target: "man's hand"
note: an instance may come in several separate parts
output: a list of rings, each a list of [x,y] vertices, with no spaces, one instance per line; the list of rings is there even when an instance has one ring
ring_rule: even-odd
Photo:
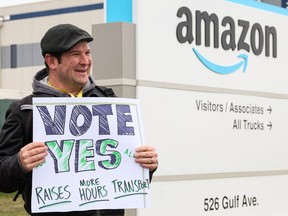
[[[30,171],[35,167],[39,165],[45,161],[45,157],[48,155],[47,146],[42,142],[33,142],[28,144],[22,148],[21,149],[19,153],[19,160],[23,169],[27,170],[25,171]]]
[[[136,148],[134,157],[135,155],[135,161],[140,164],[143,168],[147,168],[151,171],[157,169],[158,165],[158,155],[154,147],[148,146],[141,146],[137,148]]]

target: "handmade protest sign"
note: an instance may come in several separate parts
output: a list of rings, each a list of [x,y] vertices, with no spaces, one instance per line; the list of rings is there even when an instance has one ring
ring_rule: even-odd
[[[149,172],[134,161],[135,148],[143,144],[143,129],[139,101],[135,99],[111,98],[33,98],[33,140],[44,142],[49,152],[45,162],[33,170],[32,195],[32,212],[52,212],[81,211],[95,209],[144,208],[149,206]]]

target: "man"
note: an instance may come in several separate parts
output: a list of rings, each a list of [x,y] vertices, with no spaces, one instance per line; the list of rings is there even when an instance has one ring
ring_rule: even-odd
[[[88,43],[94,39],[86,31],[70,24],[60,24],[49,29],[43,37],[40,44],[46,67],[37,73],[34,78],[32,83],[33,91],[33,97],[101,97],[114,96],[113,90],[96,86],[94,80],[90,75],[92,63],[91,51]],[[43,142],[32,142],[32,111],[25,106],[21,106],[21,100],[11,104],[6,114],[6,119],[0,134],[0,191],[10,193],[18,190],[22,192],[26,211],[32,215],[51,215],[55,216],[60,215],[85,215],[94,216],[98,215],[120,216],[124,215],[124,209],[114,210],[100,210],[77,212],[51,213],[31,214],[31,184],[32,169],[44,162],[48,152],[47,148]],[[141,146],[136,149],[135,158],[135,162],[139,163],[141,166],[150,170],[150,179],[158,164],[158,158],[157,153],[153,147],[147,146]]]

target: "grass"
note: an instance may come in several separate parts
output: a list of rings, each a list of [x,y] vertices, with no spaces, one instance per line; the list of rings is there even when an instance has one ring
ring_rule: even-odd
[[[24,203],[22,199],[21,194],[15,202],[13,200],[15,193],[10,194],[0,193],[0,216],[26,216],[28,215],[24,209],[23,205]]]

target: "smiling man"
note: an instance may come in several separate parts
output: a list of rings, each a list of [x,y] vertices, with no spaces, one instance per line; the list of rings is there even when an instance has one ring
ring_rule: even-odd
[[[60,24],[49,29],[43,37],[40,44],[46,67],[35,74],[32,85],[33,89],[33,94],[21,100],[11,104],[6,114],[6,119],[0,134],[0,192],[5,192],[10,193],[18,190],[23,194],[23,198],[25,202],[25,208],[28,213],[35,216],[39,215],[43,216],[47,215],[56,216],[60,215],[81,216],[124,216],[124,209],[99,210],[95,210],[79,212],[56,212],[36,214],[31,214],[31,202],[32,170],[45,161],[45,158],[48,154],[47,146],[42,142],[32,142],[32,116],[31,97],[115,97],[113,90],[104,87],[100,87],[95,84],[94,79],[90,76],[92,63],[91,51],[89,45],[93,39],[91,35],[82,29],[70,24]],[[135,158],[135,162],[150,170],[150,180],[153,173],[157,168],[158,164],[158,157],[155,148],[148,146],[141,146],[136,149]]]
[[[42,54],[45,60],[46,68],[49,68],[48,84],[52,87],[56,88],[64,93],[69,93],[72,97],[78,94],[82,95],[82,89],[84,85],[88,82],[91,69],[92,61],[91,51],[88,43],[94,39],[87,33],[87,32],[72,25],[65,24],[61,24],[49,29],[42,39],[41,44]]]

